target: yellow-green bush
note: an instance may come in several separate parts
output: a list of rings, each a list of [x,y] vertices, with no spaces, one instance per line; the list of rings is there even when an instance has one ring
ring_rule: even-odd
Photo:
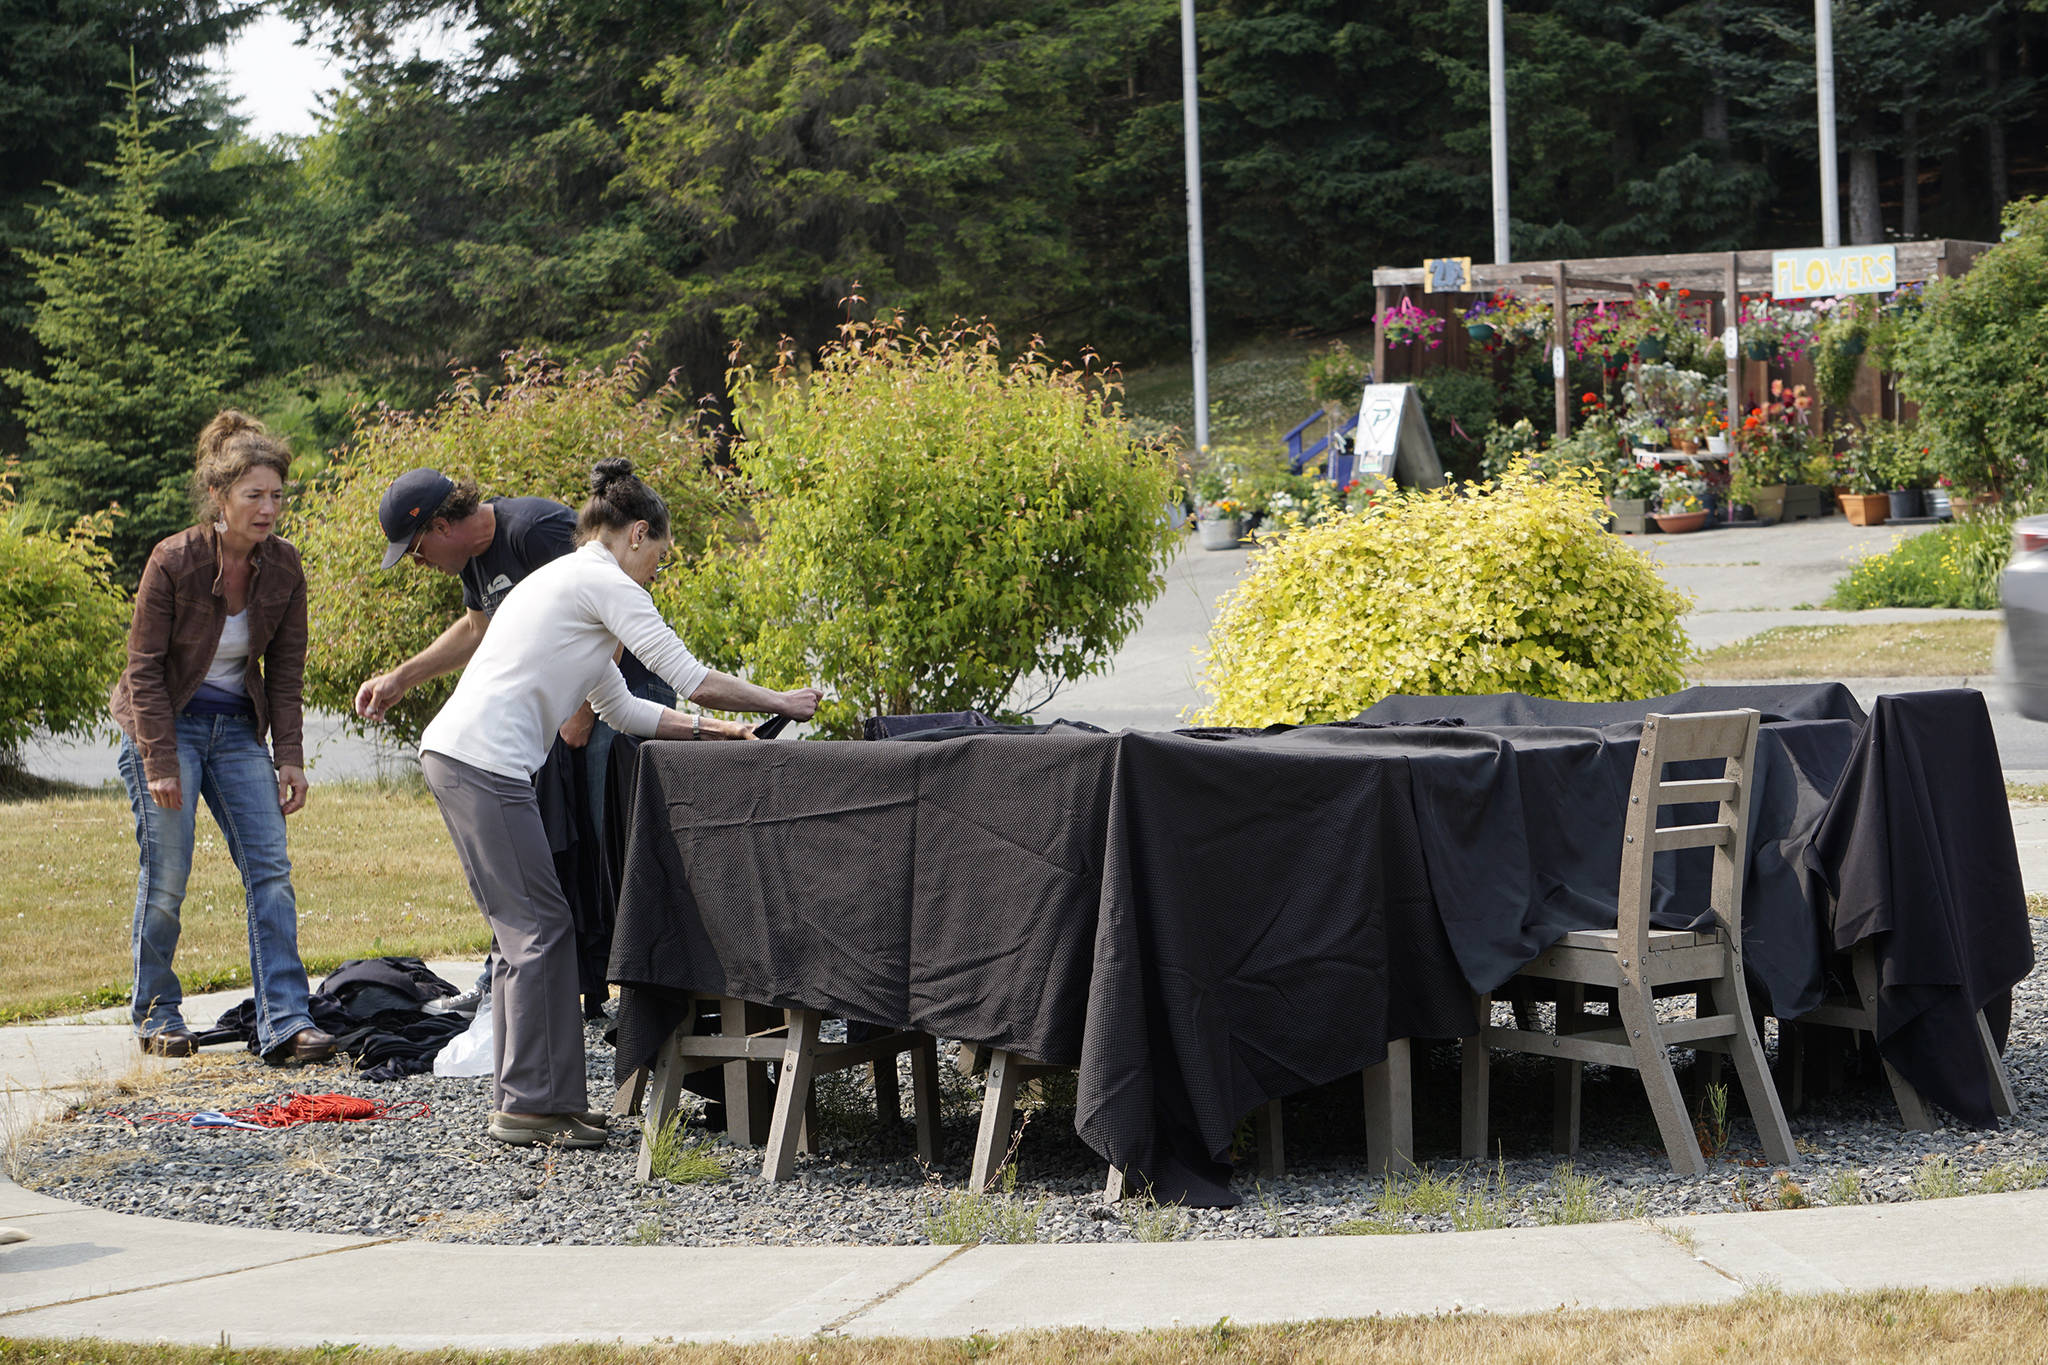
[[[104,544],[113,519],[109,512],[82,519],[67,529],[56,529],[14,501],[14,466],[0,469],[0,766],[4,766],[23,741],[36,733],[58,734],[88,729],[107,720],[106,693],[125,661],[123,643],[131,614],[126,596],[111,580],[113,562]]]
[[[391,478],[419,465],[476,481],[486,496],[547,496],[580,508],[594,461],[621,454],[668,503],[679,558],[694,561],[726,509],[725,480],[710,462],[711,440],[694,422],[677,416],[679,397],[666,385],[643,398],[647,375],[637,350],[609,372],[566,373],[540,355],[512,356],[507,382],[491,387],[479,375],[464,375],[438,405],[418,413],[377,410],[361,420],[352,447],[294,499],[283,531],[305,557],[311,637],[304,684],[308,703],[352,717],[355,692],[364,680],[392,667],[432,641],[462,611],[460,585],[451,577],[403,563],[389,572],[377,568],[385,544],[376,508]],[[386,724],[399,738],[413,742],[453,689],[452,675],[417,687],[387,713]],[[687,618],[672,618],[692,644]]]
[[[1615,700],[1659,695],[1680,688],[1689,645],[1679,621],[1689,602],[1663,583],[1647,558],[1604,530],[1606,511],[1592,476],[1575,471],[1545,477],[1521,463],[1491,482],[1429,491],[1404,491],[1379,501],[1372,511],[1291,532],[1258,548],[1253,573],[1223,600],[1205,659],[1202,682],[1216,699],[1195,717],[1202,724],[1251,726],[1346,720],[1390,693],[1454,695],[1509,691],[1570,700]]]

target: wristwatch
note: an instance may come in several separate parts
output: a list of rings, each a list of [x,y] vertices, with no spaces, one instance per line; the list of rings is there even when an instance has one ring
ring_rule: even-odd
[[[690,738],[694,741],[701,738],[701,713],[693,713],[691,719],[691,729]]]

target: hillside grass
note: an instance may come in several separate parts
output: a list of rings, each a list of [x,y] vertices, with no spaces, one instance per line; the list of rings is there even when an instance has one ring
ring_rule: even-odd
[[[0,1021],[32,1018],[125,1002],[131,986],[130,943],[138,864],[132,813],[122,791],[91,791],[0,803],[0,920]],[[472,900],[437,809],[422,785],[414,782],[315,785],[306,809],[290,818],[290,846],[302,954],[315,974],[349,958],[388,954],[445,957],[481,954],[490,935]],[[218,828],[202,805],[176,965],[187,995],[250,983],[243,889]]]

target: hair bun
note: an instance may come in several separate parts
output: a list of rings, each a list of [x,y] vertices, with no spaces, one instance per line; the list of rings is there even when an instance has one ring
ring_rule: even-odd
[[[610,457],[599,461],[593,466],[590,487],[592,497],[603,498],[613,485],[634,480],[632,460],[622,457]]]
[[[220,452],[232,438],[245,433],[264,437],[269,433],[263,424],[247,414],[235,409],[224,409],[208,422],[198,438],[198,446],[203,455]]]

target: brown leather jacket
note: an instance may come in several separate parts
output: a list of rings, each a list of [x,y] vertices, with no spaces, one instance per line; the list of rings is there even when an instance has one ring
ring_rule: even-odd
[[[136,596],[127,649],[128,663],[113,692],[110,709],[121,729],[139,746],[148,780],[180,776],[174,718],[192,699],[209,670],[228,614],[221,581],[218,533],[204,525],[166,538],[155,547],[144,569]],[[275,765],[303,766],[301,689],[308,633],[306,587],[299,554],[290,543],[271,535],[255,548],[247,600],[250,650],[244,681],[253,706],[258,741],[272,735]]]

